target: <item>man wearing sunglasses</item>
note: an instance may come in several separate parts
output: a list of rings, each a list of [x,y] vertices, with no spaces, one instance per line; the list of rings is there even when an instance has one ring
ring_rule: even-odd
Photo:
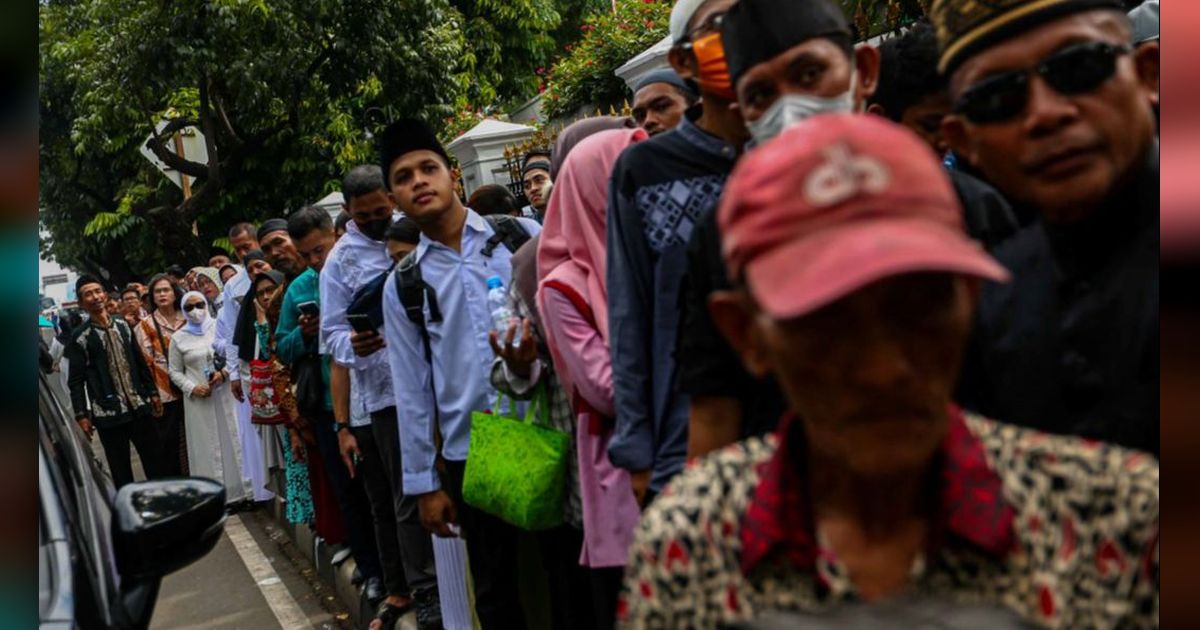
[[[986,285],[981,298],[974,335],[957,396],[965,406],[999,419],[1052,432],[1074,434],[1158,453],[1158,150],[1153,106],[1158,102],[1158,43],[1132,48],[1130,26],[1121,2],[1110,0],[1007,0],[985,4],[963,0],[936,0],[930,12],[939,38],[939,68],[949,79],[953,110],[943,123],[943,132],[956,154],[976,168],[1021,210],[1037,218],[993,253],[1014,275],[1008,286]]]

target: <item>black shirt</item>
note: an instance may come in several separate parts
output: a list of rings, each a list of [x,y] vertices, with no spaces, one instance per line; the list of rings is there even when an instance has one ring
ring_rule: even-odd
[[[773,378],[756,378],[745,370],[740,359],[715,327],[706,305],[711,292],[731,288],[721,250],[715,211],[707,213],[697,225],[688,248],[687,271],[680,297],[682,320],[678,345],[679,383],[680,390],[691,396],[711,396],[735,398],[740,401],[743,415],[742,438],[773,431],[787,407],[786,400]],[[964,225],[968,233],[990,251],[1012,236],[1018,229],[1008,202],[990,185],[966,173],[950,171],[950,179],[963,206]]]
[[[1156,145],[1137,177],[1083,223],[1054,227],[1040,220],[1024,228],[992,253],[1014,275],[1010,284],[988,284],[983,289],[959,387],[959,401],[966,407],[996,419],[1055,433],[1074,434],[1159,454],[1158,260],[1159,256],[1158,150]]]

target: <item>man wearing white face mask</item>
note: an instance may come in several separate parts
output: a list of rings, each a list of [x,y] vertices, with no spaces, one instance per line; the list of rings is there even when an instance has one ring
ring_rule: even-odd
[[[854,46],[849,21],[834,0],[740,0],[720,19],[720,29],[731,82],[737,97],[737,108],[753,138],[747,150],[768,142],[787,128],[815,115],[864,111],[865,102],[874,94],[880,75],[880,51],[869,45]],[[681,305],[683,321],[678,353],[680,366],[679,390],[691,396],[687,454],[689,458],[710,452],[743,438],[773,430],[784,406],[782,397],[774,383],[749,376],[714,327],[707,307],[710,296],[729,290],[714,217],[710,212],[696,227],[689,249],[687,283]],[[1007,203],[990,186],[959,172],[950,176],[964,208],[964,221],[968,234],[990,248],[1014,232],[1015,224]]]

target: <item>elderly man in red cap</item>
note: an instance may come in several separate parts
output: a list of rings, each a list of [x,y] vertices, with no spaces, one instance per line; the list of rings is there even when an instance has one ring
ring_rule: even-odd
[[[951,399],[981,280],[1004,282],[1009,274],[965,234],[957,198],[935,155],[913,133],[881,119],[832,113],[799,123],[744,158],[732,175],[718,212],[725,259],[738,290],[712,303],[714,318],[752,373],[775,376],[791,407],[775,435],[747,440],[689,465],[645,513],[631,554],[619,611],[625,627],[710,627],[752,619],[769,610],[825,611],[849,602],[874,602],[916,596],[942,604],[990,604],[1025,621],[1056,627],[1151,626],[1157,619],[1158,464],[1152,457],[1117,447],[1005,425],[957,409]]]

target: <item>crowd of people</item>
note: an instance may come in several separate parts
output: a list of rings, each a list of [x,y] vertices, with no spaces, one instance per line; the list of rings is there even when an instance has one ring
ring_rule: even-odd
[[[132,482],[131,443],[148,476],[202,475],[222,481],[231,505],[280,498],[292,523],[311,523],[322,538],[347,544],[382,628],[413,608],[419,628],[442,628],[446,599],[466,593],[481,628],[525,628],[521,590],[533,579],[518,558],[522,536],[536,541],[554,628],[674,628],[841,619],[861,605],[887,602],[892,620],[939,618],[956,627],[1152,627],[1158,620],[1158,2],[1147,2],[1131,20],[1118,0],[934,0],[925,20],[876,45],[855,43],[851,23],[834,0],[677,0],[670,18],[670,66],[634,86],[632,116],[587,118],[564,129],[550,152],[528,156],[521,169],[526,207],[504,186],[481,186],[464,204],[446,151],[426,122],[395,120],[378,138],[379,161],[346,172],[340,219],[315,206],[228,232],[232,249],[189,271],[176,267],[117,292],[90,275],[76,282],[86,320],[64,326],[61,350],[68,362],[71,402],[84,433],[98,433],[116,485]],[[482,468],[471,426],[478,413],[504,414],[501,397],[542,409],[544,429],[570,436],[556,526],[529,531],[471,500],[464,480]],[[441,594],[432,536],[465,540],[470,588]],[[488,301],[497,286],[507,295],[503,309]]]

